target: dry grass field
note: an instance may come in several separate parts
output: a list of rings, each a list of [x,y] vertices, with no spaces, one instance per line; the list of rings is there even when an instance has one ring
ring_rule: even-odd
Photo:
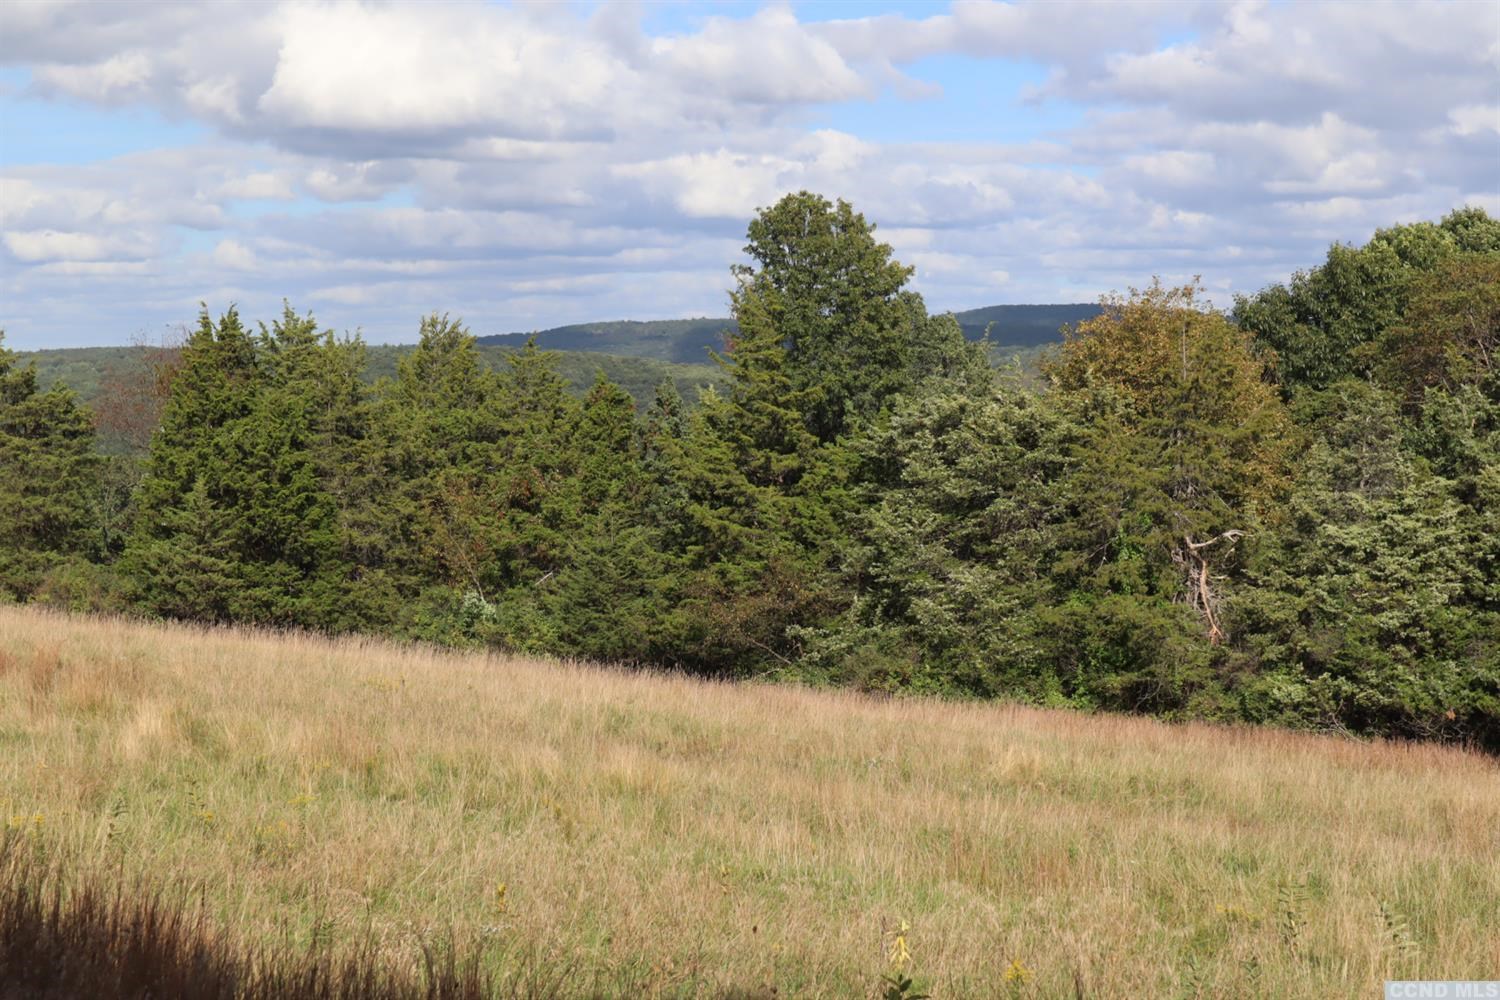
[[[1372,997],[1383,978],[1475,978],[1500,976],[1500,764],[1462,751],[983,705],[872,698],[788,687],[744,686],[361,641],[155,626],[2,607],[0,611],[0,809],[9,832],[66,874],[178,889],[244,941],[374,941],[394,966],[418,962],[420,940],[447,935],[482,946],[496,978],[521,994],[538,975],[568,995],[858,997],[876,994],[901,925],[917,985],[937,998],[1005,996]]]

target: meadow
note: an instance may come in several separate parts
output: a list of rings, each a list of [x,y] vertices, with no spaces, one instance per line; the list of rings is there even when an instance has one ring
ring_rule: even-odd
[[[60,878],[156,888],[199,908],[233,940],[373,948],[392,968],[419,968],[422,942],[449,938],[479,950],[495,982],[510,994],[852,997],[878,995],[896,965],[933,997],[1372,997],[1384,978],[1466,979],[1500,974],[1500,762],[1462,749],[1025,708],[696,679],[364,640],[140,623],[0,606],[0,810],[9,843],[43,860]]]

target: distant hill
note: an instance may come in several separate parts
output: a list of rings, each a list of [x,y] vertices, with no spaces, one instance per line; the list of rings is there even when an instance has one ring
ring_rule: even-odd
[[[652,400],[656,386],[670,377],[689,406],[696,404],[701,388],[719,383],[723,377],[718,367],[710,363],[679,364],[641,356],[618,356],[593,352],[558,351],[557,368],[577,396],[586,393],[600,371],[630,394],[642,409]],[[95,347],[16,352],[21,364],[34,363],[43,390],[61,381],[75,392],[83,404],[93,407],[100,401],[106,383],[112,378],[140,371],[140,349],[128,347]],[[365,378],[372,382],[383,376],[395,376],[397,359],[414,348],[410,345],[369,345]],[[480,356],[491,368],[502,369],[515,348],[508,346],[480,345]],[[126,449],[120,441],[104,440],[100,443],[109,453]]]
[[[529,333],[512,333],[479,337],[480,344],[518,347],[534,336],[542,348],[651,358],[680,363],[703,363],[711,350],[723,350],[723,335],[737,330],[733,319],[726,317],[673,320],[596,322],[558,327]],[[1099,314],[1098,304],[1076,303],[1037,305],[997,305],[954,313],[967,338],[975,340],[982,338],[991,323],[990,340],[1011,349],[1032,348],[1060,340],[1060,329]]]
[[[642,410],[651,402],[657,385],[669,378],[675,382],[681,395],[689,405],[695,404],[702,388],[720,383],[722,376],[719,368],[704,359],[695,364],[674,363],[647,356],[630,356],[557,349],[557,371],[578,395],[586,393],[600,372],[627,391]],[[366,375],[371,381],[383,376],[395,376],[397,359],[413,349],[410,345],[372,345],[368,348],[369,362]],[[511,346],[480,344],[479,355],[491,368],[505,370],[507,358],[517,350]]]
[[[615,356],[601,353],[558,350],[557,369],[579,395],[587,391],[599,370],[631,394],[642,407],[650,402],[655,386],[668,377],[673,379],[688,402],[696,399],[698,388],[721,381],[719,368],[706,360],[697,364],[677,364],[641,356]],[[16,352],[21,363],[35,363],[39,382],[43,389],[62,381],[77,393],[83,403],[92,405],[102,392],[101,383],[110,373],[128,371],[139,362],[139,349],[126,347],[93,347]],[[370,381],[396,374],[396,361],[414,348],[410,345],[368,345],[365,377]],[[515,348],[481,344],[480,357],[492,368],[501,368]]]
[[[706,363],[709,359],[708,350],[723,350],[723,334],[737,329],[731,318],[694,318],[677,320],[595,322],[565,326],[529,333],[513,333],[478,337],[479,344],[520,348],[533,335],[539,346],[545,349],[604,353],[624,356],[645,357],[680,363]]]
[[[1039,346],[1061,342],[1061,329],[1098,316],[1102,308],[1096,303],[1069,303],[1065,304],[1023,304],[990,306],[954,313],[967,338],[977,340],[985,335],[987,328],[991,323],[990,338],[993,343],[1015,348]]]
[[[585,393],[599,371],[628,391],[643,408],[657,383],[671,377],[690,406],[697,400],[699,388],[720,382],[722,373],[710,360],[708,351],[723,349],[723,335],[737,329],[731,318],[693,318],[676,320],[599,322],[558,327],[531,334],[518,333],[478,337],[482,357],[493,367],[504,366],[506,357],[533,335],[542,348],[558,352],[558,370],[579,394]],[[978,340],[989,328],[995,363],[1016,366],[1033,377],[1043,348],[1060,340],[1060,328],[1098,315],[1099,306],[1091,304],[1057,304],[1049,305],[998,305],[954,313],[967,338]],[[100,398],[101,384],[109,375],[126,372],[139,362],[138,348],[98,347],[17,352],[22,362],[35,362],[42,387],[65,381],[90,406]],[[367,379],[395,374],[396,359],[413,348],[409,345],[369,345]]]

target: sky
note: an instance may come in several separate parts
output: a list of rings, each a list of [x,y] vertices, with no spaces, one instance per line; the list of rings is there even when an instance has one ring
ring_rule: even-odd
[[[0,326],[11,349],[125,344],[169,337],[206,308],[269,321],[287,302],[337,331],[360,331],[371,342],[413,342],[421,316],[437,310],[459,316],[479,335],[598,320],[726,315],[731,264],[742,261],[747,221],[786,192],[805,189],[848,200],[879,228],[934,311],[1004,303],[1091,301],[1110,291],[1200,277],[1220,305],[1319,262],[1332,241],[1364,243],[1379,226],[1434,218],[1467,203],[1500,215],[1500,2],[1143,2],[765,3],[214,2],[7,0],[0,6]]]

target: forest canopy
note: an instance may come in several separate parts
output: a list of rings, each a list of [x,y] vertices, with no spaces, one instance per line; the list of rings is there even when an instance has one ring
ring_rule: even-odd
[[[1500,750],[1500,224],[1478,208],[1377,231],[1364,246],[1333,245],[1321,263],[1218,311],[1196,286],[1149,285],[1103,301],[1099,313],[1068,328],[1037,381],[1000,367],[951,315],[932,315],[874,226],[848,204],[801,191],[756,214],[730,294],[734,324],[715,385],[691,406],[667,378],[644,407],[602,374],[580,394],[570,391],[555,356],[531,343],[491,369],[460,319],[436,314],[421,320],[418,345],[373,385],[363,377],[369,348],[288,307],[267,325],[205,310],[179,353],[151,358],[138,385],[112,387],[143,454],[102,454],[93,415],[64,387],[47,390],[0,345],[0,593],[5,599],[190,620],[369,633],[676,668],[714,677],[770,676],[823,684],[1469,742]]]

